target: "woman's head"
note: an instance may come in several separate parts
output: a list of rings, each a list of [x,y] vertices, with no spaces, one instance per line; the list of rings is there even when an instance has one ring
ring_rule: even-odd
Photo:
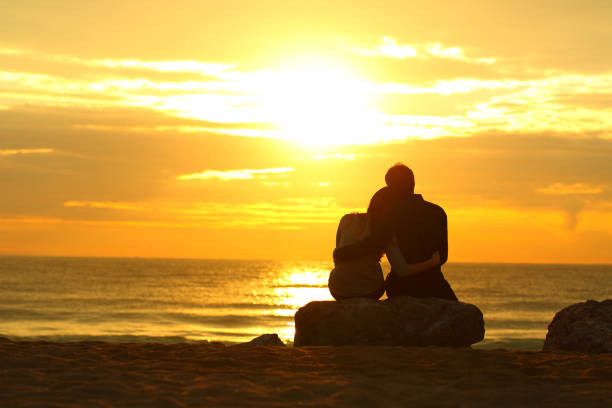
[[[374,224],[387,221],[390,219],[395,210],[397,199],[395,194],[390,187],[386,186],[378,190],[372,197],[369,204],[367,212],[370,216]]]

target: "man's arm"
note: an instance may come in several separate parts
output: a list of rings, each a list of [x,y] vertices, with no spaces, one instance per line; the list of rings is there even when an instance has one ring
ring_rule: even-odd
[[[334,261],[339,261],[348,260],[370,254],[375,254],[382,253],[384,245],[384,242],[380,242],[378,237],[371,235],[358,242],[341,247],[334,248],[333,257]]]
[[[378,225],[375,229],[374,227],[372,231],[367,237],[360,241],[344,246],[335,248],[333,255],[334,262],[357,258],[366,255],[382,255],[387,244],[393,235],[393,232],[391,222]]]
[[[443,209],[441,209],[441,227],[440,245],[438,250],[440,257],[440,265],[446,264],[448,257],[448,242],[447,221],[447,217]]]
[[[422,262],[407,264],[404,259],[400,251],[399,255],[401,258],[395,257],[392,264],[392,268],[395,274],[401,277],[413,275],[417,275],[430,269],[440,266],[440,256],[438,250],[427,260]],[[387,252],[387,257],[391,264],[391,260],[389,258],[389,252]]]

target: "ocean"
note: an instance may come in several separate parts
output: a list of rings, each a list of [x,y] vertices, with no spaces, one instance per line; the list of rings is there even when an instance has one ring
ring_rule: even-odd
[[[159,342],[166,343],[207,341],[220,341],[228,344],[247,341],[263,333],[276,333],[286,342],[292,342],[294,333],[293,316],[298,308],[313,300],[332,300],[326,285],[332,262],[236,260],[111,258],[27,257],[0,256],[0,335],[14,340],[43,340],[62,341],[95,340],[122,342]],[[556,312],[571,304],[589,299],[601,300],[612,297],[612,265],[494,264],[472,263],[450,263],[443,267],[444,273],[460,300],[477,305],[483,311],[486,331],[485,340],[474,347],[481,348],[512,348],[528,350],[540,350],[549,324]],[[382,264],[387,274],[389,265]]]

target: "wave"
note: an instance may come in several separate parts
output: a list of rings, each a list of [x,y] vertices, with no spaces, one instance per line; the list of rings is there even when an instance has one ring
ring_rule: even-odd
[[[493,319],[485,317],[485,324],[486,330],[495,329],[527,329],[525,330],[534,329],[547,329],[549,321],[536,320],[522,319]]]
[[[209,327],[243,327],[247,328],[251,327],[274,326],[279,324],[293,321],[293,316],[271,315],[254,315],[250,316],[240,315],[204,315],[181,313],[164,313],[156,316],[163,319],[167,319],[174,322],[179,322],[203,325]]]
[[[50,335],[28,336],[9,336],[0,334],[0,338],[5,338],[14,341],[41,341],[64,342],[97,342],[120,343],[150,343],[173,344],[183,343],[204,344],[212,343],[207,340],[200,340],[179,336],[158,336],[136,335]]]

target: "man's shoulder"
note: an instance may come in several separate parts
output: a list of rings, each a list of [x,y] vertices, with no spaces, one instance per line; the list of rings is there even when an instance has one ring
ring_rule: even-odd
[[[423,200],[423,205],[427,207],[431,212],[435,212],[443,214],[445,214],[445,212],[443,208],[439,205],[425,200]]]
[[[419,208],[422,210],[417,212],[424,211],[431,214],[436,214],[445,215],[445,212],[441,206],[432,202],[425,200],[420,194],[416,194],[407,201],[408,205],[407,210],[415,210]]]

